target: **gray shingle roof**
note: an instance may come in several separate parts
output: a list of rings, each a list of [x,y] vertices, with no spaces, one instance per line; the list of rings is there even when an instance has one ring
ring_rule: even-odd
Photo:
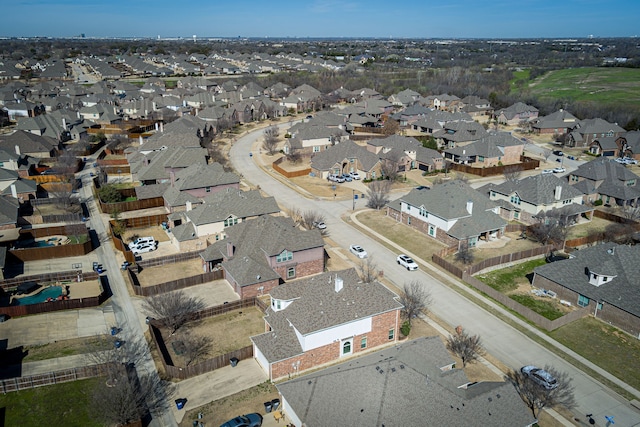
[[[227,191],[221,191],[212,195],[207,197],[204,204],[186,213],[186,216],[196,225],[201,225],[214,223],[223,221],[232,215],[238,218],[248,218],[262,215],[279,213],[280,210],[274,197],[262,197],[259,190],[245,191],[228,189]]]
[[[511,384],[506,382],[480,382],[466,388],[457,388],[469,382],[463,372],[458,369],[444,371],[440,369],[453,363],[442,342],[438,337],[425,337],[349,360],[345,362],[277,385],[278,389],[287,403],[304,424],[310,427],[337,426],[437,426],[466,427],[472,425],[502,427],[522,427],[531,425],[536,421]]]
[[[504,183],[490,186],[490,190],[507,196],[516,193],[521,200],[532,204],[536,206],[553,204],[555,200],[556,187],[561,186],[561,199],[566,200],[581,196],[584,194],[572,186],[565,180],[550,174],[532,175],[516,181],[505,181]]]
[[[322,171],[328,171],[337,164],[342,162],[343,160],[357,158],[363,171],[370,171],[378,163],[379,159],[378,155],[368,151],[367,149],[350,140],[347,140],[340,143],[314,155],[311,161],[311,168]]]
[[[546,278],[595,301],[602,301],[617,307],[634,315],[640,317],[640,292],[638,278],[640,274],[640,245],[630,246],[616,244],[609,242],[572,252],[572,258],[544,265],[534,269],[535,274]],[[600,286],[589,285],[589,277],[586,271],[592,271],[598,274],[617,276]]]
[[[234,173],[225,171],[222,165],[218,163],[205,164],[203,163],[197,163],[176,172],[175,177],[175,186],[178,190],[183,191],[191,189],[197,189],[209,187],[214,187],[223,185],[236,184],[240,183],[240,178]]]

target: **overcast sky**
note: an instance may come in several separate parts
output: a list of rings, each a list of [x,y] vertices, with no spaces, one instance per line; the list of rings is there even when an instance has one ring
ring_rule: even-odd
[[[477,38],[602,37],[624,37],[640,35],[640,0],[427,0],[193,0],[189,1],[171,0],[7,0],[3,2],[0,37],[30,37],[35,36],[72,37],[84,34],[88,37],[202,37],[341,37],[426,38]]]

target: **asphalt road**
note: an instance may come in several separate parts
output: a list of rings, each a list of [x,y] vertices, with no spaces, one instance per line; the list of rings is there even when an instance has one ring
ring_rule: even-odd
[[[275,197],[281,207],[296,207],[302,211],[313,210],[324,215],[331,238],[347,252],[350,244],[356,243],[362,245],[373,258],[379,270],[383,270],[385,277],[401,287],[404,283],[418,279],[428,288],[433,300],[430,310],[450,326],[462,325],[469,333],[480,335],[487,351],[513,369],[519,369],[522,365],[533,364],[540,366],[549,365],[572,376],[577,406],[573,413],[586,424],[586,414],[592,414],[597,426],[606,426],[605,416],[614,416],[616,426],[640,426],[640,412],[631,407],[630,403],[562,358],[547,349],[555,344],[543,334],[535,330],[489,301],[486,302],[548,341],[548,345],[541,345],[531,340],[520,332],[495,317],[443,283],[422,267],[419,271],[409,272],[397,265],[395,259],[400,250],[391,251],[376,241],[362,234],[341,219],[341,215],[352,209],[352,200],[341,201],[323,200],[302,194],[267,173],[258,166],[260,156],[249,156],[250,150],[260,147],[263,132],[255,132],[239,138],[232,148],[230,154],[231,161],[238,173],[242,174],[244,180],[254,185],[259,185],[264,192]],[[280,127],[284,129],[291,125],[287,124]],[[365,202],[359,201],[358,209]],[[609,375],[600,369],[602,375]],[[640,392],[634,391],[638,397]],[[626,385],[618,380],[621,385]]]

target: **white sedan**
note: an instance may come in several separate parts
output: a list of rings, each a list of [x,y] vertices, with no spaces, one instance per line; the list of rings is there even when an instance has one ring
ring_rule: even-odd
[[[351,245],[350,248],[350,252],[357,256],[357,257],[362,259],[367,257],[368,255],[367,253],[361,246],[357,245]]]

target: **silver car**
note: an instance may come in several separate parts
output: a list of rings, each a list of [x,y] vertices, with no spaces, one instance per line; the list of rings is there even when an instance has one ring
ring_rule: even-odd
[[[548,390],[554,390],[558,385],[557,380],[550,373],[545,370],[536,367],[532,365],[528,365],[521,368],[521,372],[527,377],[533,380],[534,382]]]

